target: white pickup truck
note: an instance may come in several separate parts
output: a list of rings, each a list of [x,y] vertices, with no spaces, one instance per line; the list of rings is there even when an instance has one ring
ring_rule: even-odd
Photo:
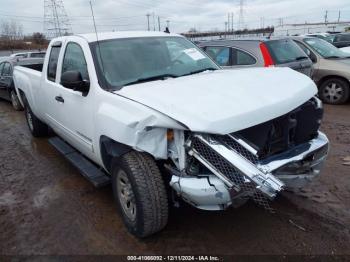
[[[318,89],[308,77],[287,68],[263,68],[234,70],[222,70],[204,53],[191,42],[179,35],[154,32],[118,32],[80,35],[57,38],[51,41],[45,59],[42,73],[28,68],[15,67],[14,79],[18,95],[25,109],[28,125],[34,137],[47,136],[49,126],[58,135],[49,141],[96,186],[112,183],[116,204],[129,231],[139,237],[146,237],[162,229],[168,221],[168,200],[170,195],[177,199],[181,198],[197,208],[208,210],[223,210],[230,206],[238,207],[249,199],[266,208],[270,208],[269,202],[283,189],[299,188],[318,175],[328,152],[328,139],[319,129],[323,113],[321,101],[315,97]]]

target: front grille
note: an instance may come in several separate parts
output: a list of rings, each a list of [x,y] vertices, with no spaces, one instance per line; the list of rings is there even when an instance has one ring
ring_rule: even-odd
[[[217,140],[229,148],[235,151],[241,155],[243,157],[249,161],[254,164],[257,164],[259,160],[257,155],[256,155],[252,153],[237,142],[229,136],[225,135],[226,136],[220,136],[216,135],[218,136],[214,136]]]
[[[205,144],[197,138],[195,137],[192,142],[192,148],[196,150],[199,154],[217,170],[227,178],[234,184],[238,186],[242,185],[244,182],[244,176],[239,173],[239,171],[226,160],[213,150],[207,145]]]
[[[255,203],[269,211],[273,213],[273,208],[271,208],[269,199],[264,196],[257,188],[257,185],[238,170],[230,163],[211,148],[196,137],[193,137],[191,147],[193,149],[203,158],[209,163],[218,171],[223,175],[235,185],[239,187],[240,191],[236,195],[244,195],[245,198],[251,198]],[[224,139],[223,135],[220,139],[214,142],[221,143],[222,141],[226,141],[222,143],[230,147],[235,147],[235,150],[243,156],[249,161],[249,157],[253,162],[257,161],[248,150],[244,149],[241,145],[236,142],[231,138],[227,136]],[[213,136],[213,139],[219,137]]]
[[[317,101],[315,99],[311,99],[300,107],[282,116],[258,125],[233,133],[232,135],[243,140],[252,147],[257,150],[258,160],[262,160],[279,153],[288,150],[293,147],[311,140],[317,136],[323,114],[323,109],[317,105]],[[254,159],[249,158],[252,164]]]

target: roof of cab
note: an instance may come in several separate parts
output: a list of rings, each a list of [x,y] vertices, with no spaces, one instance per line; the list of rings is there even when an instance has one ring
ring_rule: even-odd
[[[98,39],[99,41],[115,39],[127,38],[146,37],[163,37],[172,36],[183,37],[177,34],[176,34],[153,31],[121,31],[117,32],[102,32],[98,33]],[[90,33],[88,34],[79,34],[77,35],[84,38],[89,42],[97,42],[96,33]]]

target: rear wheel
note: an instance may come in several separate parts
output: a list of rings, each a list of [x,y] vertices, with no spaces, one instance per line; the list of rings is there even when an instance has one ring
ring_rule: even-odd
[[[325,103],[337,105],[345,103],[349,98],[349,83],[344,80],[335,78],[331,78],[322,83],[320,87],[319,94],[320,97]]]
[[[36,117],[32,111],[29,105],[27,104],[25,108],[25,113],[28,126],[31,132],[34,137],[43,137],[48,135],[48,126]]]
[[[161,230],[166,226],[168,218],[168,201],[164,183],[160,172],[153,158],[147,154],[132,151],[113,161],[112,172],[112,184],[114,197],[116,204],[126,226],[130,233],[138,237],[143,238],[151,235]]]
[[[16,90],[11,90],[10,95],[11,102],[13,107],[16,111],[20,111],[24,109],[23,108],[15,91]]]

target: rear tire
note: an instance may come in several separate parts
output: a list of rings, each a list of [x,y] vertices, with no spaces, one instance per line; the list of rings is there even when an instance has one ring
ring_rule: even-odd
[[[350,89],[349,88],[349,83],[344,80],[336,78],[332,78],[323,82],[320,87],[319,94],[320,98],[326,103],[329,104],[337,105],[344,104],[349,98]]]
[[[34,137],[44,137],[48,135],[48,126],[36,117],[32,111],[29,105],[27,104],[25,108],[25,113],[28,126],[31,132]]]
[[[161,230],[166,226],[168,219],[168,201],[164,183],[160,172],[153,158],[148,154],[132,151],[114,160],[112,166],[112,185],[114,197],[117,207],[128,230],[132,234],[137,237],[142,238],[149,236]]]
[[[16,90],[11,90],[10,95],[11,102],[13,107],[16,111],[20,111],[24,109],[23,108],[15,91]]]

